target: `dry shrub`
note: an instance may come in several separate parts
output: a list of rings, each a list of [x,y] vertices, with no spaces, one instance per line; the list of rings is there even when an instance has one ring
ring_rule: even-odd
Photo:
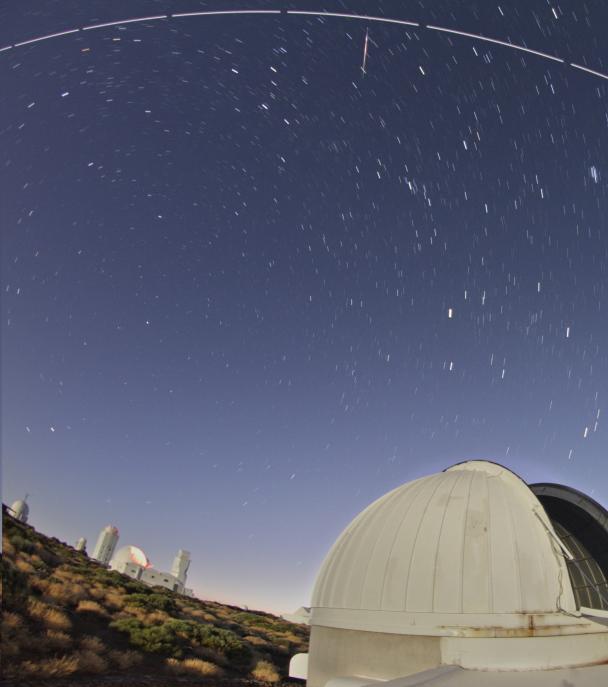
[[[66,614],[61,611],[35,599],[30,599],[28,603],[28,613],[30,617],[43,623],[47,628],[55,630],[63,631],[71,629],[72,623]]]
[[[280,677],[276,667],[269,661],[262,660],[257,663],[255,667],[251,672],[252,676],[257,680],[265,682],[275,683],[279,681]]]
[[[37,576],[32,576],[29,580],[29,584],[31,588],[36,590],[43,594],[46,592],[51,583],[48,578],[44,578]]]
[[[88,590],[84,585],[74,582],[69,587],[72,599],[72,603],[75,603],[77,601],[83,600],[88,598]]]
[[[15,556],[16,551],[14,546],[10,540],[7,536],[3,536],[2,543],[2,552],[4,556],[11,558]]]
[[[21,647],[17,637],[11,637],[11,638],[3,636],[0,642],[0,646],[2,658],[6,661],[6,659],[14,657],[18,655],[20,651]]]
[[[201,609],[194,609],[186,607],[183,611],[192,617],[200,619],[207,622],[214,622],[218,619],[215,616]]]
[[[36,570],[33,565],[20,554],[15,561],[15,567],[21,572],[28,574],[34,573]]]
[[[106,651],[106,647],[104,643],[100,638],[95,636],[86,635],[81,638],[79,644],[80,648],[84,650],[93,652],[98,654],[102,653]]]
[[[42,561],[46,564],[52,566],[56,565],[61,561],[55,554],[48,550],[42,542],[39,541],[34,544],[37,552],[36,558],[42,562]]]
[[[3,635],[8,632],[18,630],[23,627],[23,618],[19,614],[11,612],[4,612],[2,615],[2,633]]]
[[[104,599],[106,595],[107,589],[102,586],[96,585],[91,587],[89,591],[90,596],[98,600]]]
[[[66,582],[72,582],[82,584],[87,582],[86,577],[80,573],[77,572],[65,565],[62,565],[54,569],[53,573],[53,577]]]
[[[123,609],[130,617],[134,617],[144,623],[147,623],[148,619],[149,612],[145,609],[137,606],[131,605],[126,605],[124,609]]]
[[[54,569],[53,573],[53,577],[63,580],[72,580],[74,576],[73,572],[68,566],[62,565]]]
[[[115,610],[120,610],[124,608],[126,595],[112,591],[108,591],[105,595],[105,601],[106,605]]]
[[[47,629],[45,637],[45,642],[49,649],[54,650],[64,650],[69,649],[72,645],[72,638],[66,633],[57,630]]]
[[[171,619],[171,616],[167,613],[163,611],[153,611],[155,612],[148,613],[145,617],[145,622],[149,624],[161,624],[166,622]]]
[[[2,657],[5,658],[16,656],[20,650],[20,641],[23,630],[23,622],[22,617],[15,613],[7,612],[3,614],[2,621],[1,649]]]
[[[221,668],[215,664],[210,662],[195,658],[188,658],[181,661],[175,659],[169,658],[166,662],[167,669],[172,673],[178,675],[186,675],[199,677],[202,676],[220,676],[223,672]]]
[[[87,673],[96,673],[96,674],[104,672],[108,669],[108,662],[102,657],[93,651],[84,650],[78,652],[76,655],[78,662],[78,667],[80,671]]]
[[[105,609],[96,601],[86,599],[78,602],[76,609],[77,612],[93,612],[102,615],[107,615]]]
[[[228,666],[229,662],[224,655],[210,648],[198,645],[191,648],[196,657],[215,664],[219,666]]]
[[[113,650],[109,652],[110,661],[122,670],[127,670],[142,663],[143,657],[138,652],[131,650],[121,651]]]
[[[10,671],[14,675],[7,675],[7,677],[16,677],[21,678],[25,677],[48,678],[66,677],[76,672],[79,668],[79,659],[75,656],[64,656],[57,658],[47,658],[36,661],[26,661],[17,666]]]
[[[82,586],[74,583],[63,583],[51,582],[45,591],[45,597],[50,600],[57,603],[67,605],[69,604],[74,605],[88,596]]]
[[[30,561],[35,568],[37,568],[44,567],[44,563],[40,555],[36,554],[31,554],[30,557]]]
[[[259,647],[268,647],[272,646],[271,643],[261,637],[252,635],[248,635],[244,637],[244,640],[250,643],[251,645]]]
[[[55,601],[59,603],[65,603],[70,600],[67,596],[65,586],[59,582],[47,582],[46,587],[44,591],[44,595],[48,601]]]
[[[37,650],[43,642],[30,631],[28,629],[22,617],[16,613],[6,612],[2,616],[1,635],[1,654],[3,658],[13,657],[21,653],[29,656]]]

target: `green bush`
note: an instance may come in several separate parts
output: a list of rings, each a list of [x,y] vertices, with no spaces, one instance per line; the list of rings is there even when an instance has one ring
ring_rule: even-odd
[[[164,611],[169,613],[177,611],[174,601],[169,597],[162,594],[154,593],[149,594],[143,593],[132,593],[127,597],[126,604],[142,608],[149,611]]]
[[[175,658],[180,658],[184,655],[184,651],[196,645],[202,646],[216,651],[226,657],[232,667],[239,668],[248,668],[252,660],[252,655],[250,649],[235,633],[209,625],[201,624],[192,621],[170,620],[161,625],[147,626],[138,619],[122,619],[111,623],[110,627],[129,634],[130,643],[135,647],[147,652],[158,653]]]
[[[29,539],[25,538],[20,534],[13,534],[10,538],[11,542],[16,550],[31,554],[35,552],[36,548],[33,542]]]
[[[189,621],[189,623],[193,628],[193,638],[202,646],[220,652],[229,660],[230,664],[236,667],[248,668],[252,659],[252,655],[248,646],[233,632],[215,627],[213,625],[201,624]]]
[[[146,626],[138,620],[134,619],[121,619],[110,624],[110,626],[120,631],[128,633],[131,645],[149,653],[156,653],[175,658],[181,658],[188,643],[185,638],[180,636],[166,623],[162,625],[152,626]]]
[[[250,627],[261,629],[270,630],[277,632],[284,632],[287,628],[285,623],[277,622],[277,619],[272,618],[259,614],[243,612],[235,615],[232,620],[237,623]]]

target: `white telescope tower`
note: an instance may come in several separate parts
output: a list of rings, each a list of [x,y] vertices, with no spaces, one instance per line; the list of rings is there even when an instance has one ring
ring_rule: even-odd
[[[92,558],[107,566],[111,559],[117,544],[119,537],[119,532],[117,528],[111,525],[107,525],[104,529],[101,530],[91,557]]]
[[[190,563],[190,552],[182,549],[180,549],[174,560],[171,571],[171,574],[178,579],[181,583],[185,585],[188,570]]]

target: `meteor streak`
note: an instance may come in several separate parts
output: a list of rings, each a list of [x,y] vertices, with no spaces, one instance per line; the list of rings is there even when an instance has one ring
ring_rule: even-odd
[[[364,76],[366,73],[366,66],[368,54],[369,31],[367,28],[365,37],[363,55],[363,59],[361,69]]]

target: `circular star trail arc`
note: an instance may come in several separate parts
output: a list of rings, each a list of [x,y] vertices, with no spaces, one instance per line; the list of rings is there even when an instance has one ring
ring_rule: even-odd
[[[292,15],[349,19],[407,26],[439,32],[493,44],[534,55],[543,59],[560,63],[602,79],[608,80],[608,74],[576,63],[569,62],[559,57],[507,41],[449,28],[432,25],[424,25],[417,22],[384,17],[346,13],[320,12],[301,10],[224,10],[222,11],[207,11],[180,13],[133,18],[91,25],[37,37],[2,47],[0,52],[80,32],[135,23],[198,17],[236,15]]]

